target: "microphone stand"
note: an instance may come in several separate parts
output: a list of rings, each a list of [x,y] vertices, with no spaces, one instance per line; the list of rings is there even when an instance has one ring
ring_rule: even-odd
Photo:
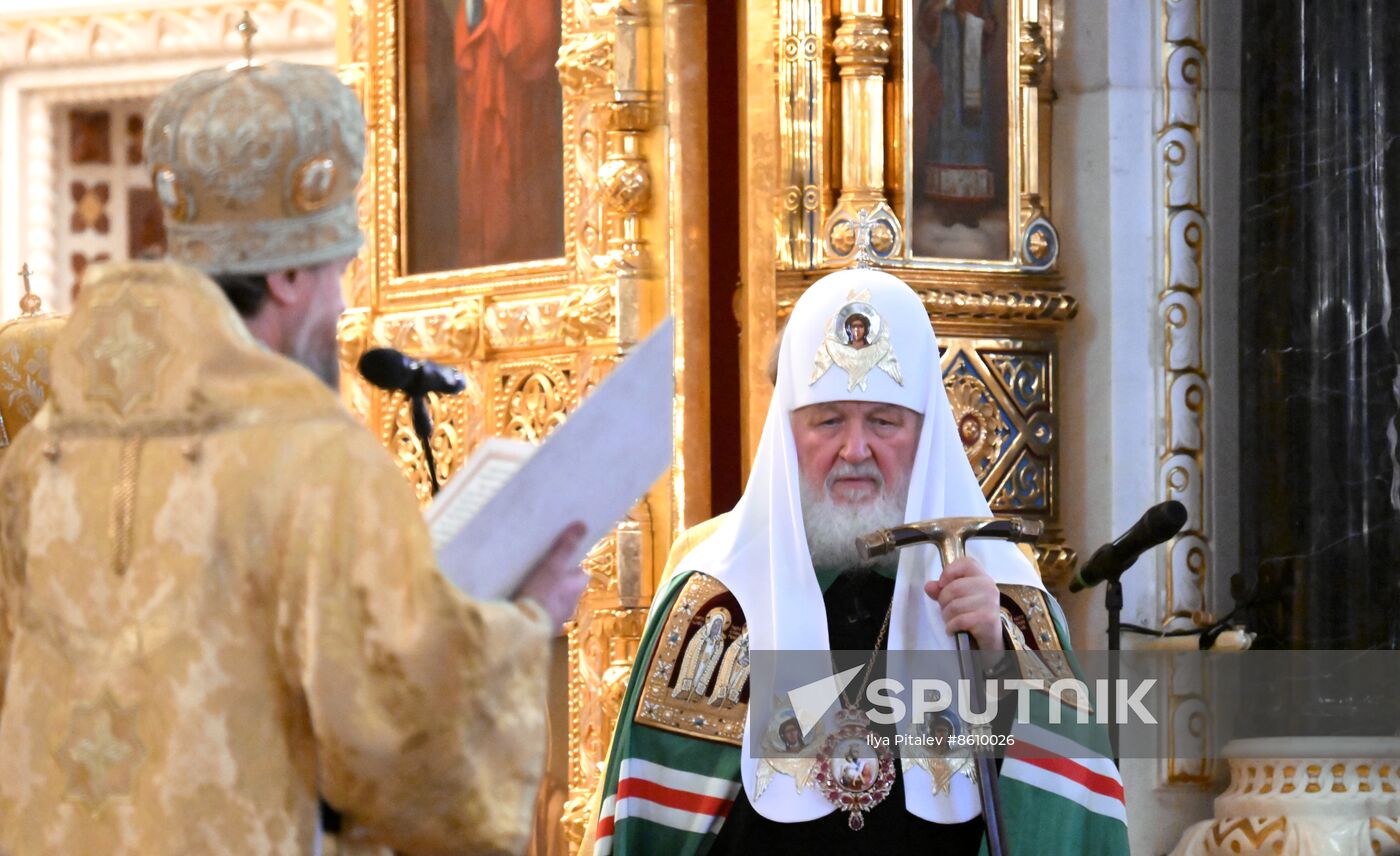
[[[435,460],[430,443],[433,426],[426,393],[409,396],[413,427],[422,448],[430,480],[430,492],[434,496],[438,493],[439,489]]]
[[[1108,617],[1107,644],[1109,655],[1109,682],[1107,700],[1109,720],[1108,733],[1114,766],[1121,768],[1119,754],[1119,727],[1116,708],[1117,685],[1120,672],[1119,654],[1121,642],[1121,613],[1124,601],[1123,588],[1119,575],[1106,580],[1105,603]]]

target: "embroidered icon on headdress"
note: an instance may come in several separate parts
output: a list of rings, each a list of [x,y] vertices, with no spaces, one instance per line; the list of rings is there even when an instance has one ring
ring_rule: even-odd
[[[775,695],[772,709],[775,711],[765,732],[759,752],[761,756],[756,772],[756,792],[754,798],[761,797],[776,773],[793,778],[797,793],[803,792],[811,781],[816,769],[816,753],[825,738],[825,728],[819,723],[814,727],[813,733],[804,735],[796,713]]]
[[[906,755],[902,760],[906,772],[916,766],[924,769],[930,776],[932,794],[936,797],[950,791],[954,776],[961,774],[977,784],[976,764],[970,748],[975,741],[963,737],[964,729],[957,717],[950,713],[928,713],[923,723],[915,726],[914,731],[918,741],[926,750],[911,757]],[[984,727],[973,726],[971,732],[989,740],[990,730]]]
[[[846,371],[848,378],[848,390],[866,389],[869,372],[877,367],[883,370],[899,385],[903,384],[898,362],[893,350],[886,324],[870,303],[869,291],[848,293],[848,302],[839,309],[828,323],[826,335],[818,346],[814,368],[809,384],[814,384],[834,365]]]

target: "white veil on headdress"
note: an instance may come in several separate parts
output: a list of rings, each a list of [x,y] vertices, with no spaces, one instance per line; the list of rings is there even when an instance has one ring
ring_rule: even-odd
[[[803,522],[798,465],[790,418],[792,410],[833,400],[891,403],[925,414],[906,503],[906,522],[950,516],[990,516],[990,510],[969,464],[953,420],[941,376],[938,345],[921,299],[902,280],[877,270],[855,268],[832,273],[812,284],[795,305],[780,347],[777,382],[745,493],[717,531],[694,549],[678,567],[702,571],[721,580],[737,599],[747,621],[751,650],[830,650],[823,597],[811,560]],[[888,637],[888,650],[953,650],[955,644],[945,629],[938,605],[924,593],[922,584],[941,575],[941,560],[936,549],[927,545],[901,551]],[[791,780],[773,782],[755,798],[757,764],[750,742],[763,725],[747,722],[741,764],[744,788],[759,815],[780,822],[799,822],[822,816],[835,809],[813,786],[799,792]],[[935,797],[926,771],[918,766],[905,771],[905,802],[910,813],[940,823],[963,822],[981,812],[976,789],[967,778],[955,775],[952,790]],[[967,547],[998,583],[1044,587],[1030,561],[1012,544],[981,539]],[[859,350],[849,347],[844,319],[854,311],[869,316],[868,346]]]

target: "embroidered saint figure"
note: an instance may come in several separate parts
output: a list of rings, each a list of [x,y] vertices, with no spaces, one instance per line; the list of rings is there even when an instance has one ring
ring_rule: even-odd
[[[682,661],[678,680],[671,696],[688,700],[698,696],[704,696],[706,688],[715,672],[725,648],[725,634],[731,623],[730,613],[724,608],[715,608],[706,615],[703,625],[688,644]]]
[[[750,673],[749,642],[747,628],[730,646],[721,662],[716,686],[709,699],[709,704],[713,706],[731,707],[738,703]]]

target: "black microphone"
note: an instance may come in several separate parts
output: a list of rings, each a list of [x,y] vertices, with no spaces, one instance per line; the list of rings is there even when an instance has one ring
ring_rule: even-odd
[[[453,394],[463,392],[466,380],[458,370],[426,360],[416,360],[392,348],[373,348],[363,354],[358,363],[358,371],[369,383],[386,390],[403,392],[411,398],[422,397],[428,393]]]
[[[1168,540],[1181,530],[1187,519],[1187,510],[1180,501],[1170,500],[1152,507],[1125,533],[1115,541],[1099,548],[1081,568],[1069,585],[1069,592],[1077,592],[1111,579],[1115,579],[1131,567],[1144,552]]]

